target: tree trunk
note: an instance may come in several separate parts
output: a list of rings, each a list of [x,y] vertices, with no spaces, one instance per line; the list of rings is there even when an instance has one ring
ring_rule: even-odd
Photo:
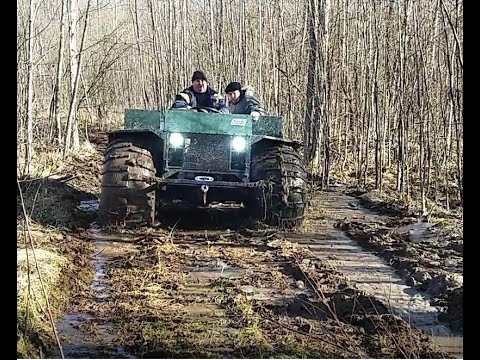
[[[81,43],[79,52],[77,50],[76,41],[75,36],[76,38],[76,21],[78,10],[78,5],[75,0],[71,0],[70,15],[71,13],[69,28],[70,26],[70,45],[72,82],[71,96],[67,124],[67,129],[65,137],[63,157],[65,157],[68,153],[70,149],[70,142],[72,134],[72,125],[76,124],[77,100],[78,85],[81,69],[82,54],[86,32],[88,25],[89,12],[90,4],[90,0],[87,1],[87,5]],[[74,138],[74,149],[79,149],[79,141],[78,126],[74,126],[74,130],[73,134]]]
[[[57,68],[55,85],[54,92],[54,111],[58,145],[63,145],[61,115],[60,105],[61,107],[60,91],[62,82],[63,68],[63,63],[64,43],[65,21],[64,22],[65,14],[65,0],[62,0],[61,9],[60,29],[59,34],[59,46]]]
[[[34,38],[33,34],[34,30],[35,15],[36,11],[35,9],[36,5],[35,0],[29,0],[29,7],[28,30],[28,38],[27,40],[28,46],[27,67],[28,65],[27,86],[27,138],[25,150],[25,157],[24,174],[29,174],[33,153],[33,75],[34,63],[33,44]]]
[[[315,122],[313,119],[314,109],[313,105],[314,101],[315,82],[317,55],[316,23],[316,11],[315,0],[309,0],[308,27],[309,31],[308,66],[308,71],[306,91],[306,105],[304,119],[304,135],[305,151],[304,153],[305,159],[311,166],[311,162],[314,158],[317,146],[315,133],[319,130],[315,126]]]

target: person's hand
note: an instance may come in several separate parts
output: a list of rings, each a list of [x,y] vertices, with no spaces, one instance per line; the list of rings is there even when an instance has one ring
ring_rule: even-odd
[[[253,121],[257,121],[259,119],[260,115],[260,113],[256,111],[252,111],[250,115],[252,116]]]

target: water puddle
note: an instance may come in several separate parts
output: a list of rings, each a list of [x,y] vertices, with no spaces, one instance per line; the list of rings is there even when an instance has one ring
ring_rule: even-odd
[[[80,204],[76,207],[79,209],[83,211],[89,212],[93,212],[98,211],[100,200],[98,199],[93,199],[95,200],[90,200],[80,201]]]
[[[127,352],[124,348],[115,345],[115,335],[113,329],[113,324],[107,319],[103,319],[99,317],[92,317],[86,313],[67,313],[57,324],[57,329],[60,337],[64,358],[136,358]],[[116,256],[123,254],[127,251],[134,251],[133,245],[127,246],[123,243],[121,244],[109,242],[105,239],[108,235],[103,234],[97,224],[93,223],[89,230],[89,236],[95,245],[95,249],[91,259],[91,264],[95,272],[91,283],[93,305],[106,301],[110,298],[105,279],[107,275],[106,264]],[[54,355],[59,357],[59,353]]]
[[[210,281],[213,279],[218,279],[222,278],[229,279],[238,279],[244,277],[245,271],[241,269],[232,267],[225,263],[220,261],[213,264],[207,264],[206,266],[192,267],[188,267],[184,269],[189,272],[188,279],[192,281],[200,282],[202,279]]]
[[[414,243],[431,242],[435,241],[439,236],[435,236],[436,224],[432,223],[424,222],[415,223],[399,227],[394,231],[399,235],[403,235],[407,237],[409,241]]]
[[[247,299],[251,299],[264,302],[266,304],[277,306],[285,306],[295,302],[296,299],[301,295],[305,295],[305,297],[313,296],[313,293],[305,289],[297,289],[287,288],[283,289],[267,287],[256,287],[249,285],[245,285],[240,287],[240,289],[245,295]]]

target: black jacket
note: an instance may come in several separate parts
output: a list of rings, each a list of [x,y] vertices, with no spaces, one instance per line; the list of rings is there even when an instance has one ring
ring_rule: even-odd
[[[174,103],[172,104],[172,108],[191,108],[204,107],[213,108],[220,111],[226,111],[225,103],[222,97],[213,89],[208,86],[206,93],[199,93],[194,91],[192,85],[182,91],[176,95]]]

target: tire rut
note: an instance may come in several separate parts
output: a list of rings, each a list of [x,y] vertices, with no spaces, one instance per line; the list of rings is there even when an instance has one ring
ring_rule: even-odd
[[[360,250],[356,249],[334,224],[336,218],[349,209],[349,205],[325,195],[321,215],[310,211],[303,233],[282,232],[268,227],[247,228],[244,224],[230,229],[228,224],[216,229],[188,230],[177,228],[90,230],[86,237],[97,246],[91,265],[97,271],[89,295],[79,295],[76,304],[57,326],[66,351],[71,358],[153,358],[171,357],[194,358],[283,357],[345,358],[368,357],[441,357],[446,356],[421,333],[410,328],[408,323],[390,314],[377,292],[360,288],[365,279],[345,276],[352,267],[347,261],[360,261],[364,269],[367,265],[376,274],[383,265]],[[379,220],[369,214],[364,214],[369,221]]]

